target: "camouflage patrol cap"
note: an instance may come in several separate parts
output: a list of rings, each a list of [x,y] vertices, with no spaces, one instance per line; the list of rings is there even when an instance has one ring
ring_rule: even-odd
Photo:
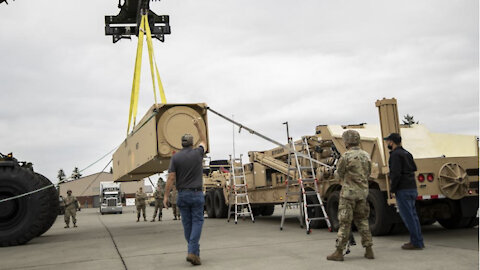
[[[360,135],[357,131],[353,130],[346,130],[342,135],[343,140],[347,146],[356,146],[360,144]]]
[[[193,136],[190,134],[186,134],[184,135],[183,135],[181,139],[182,143],[182,147],[188,147],[193,145]]]

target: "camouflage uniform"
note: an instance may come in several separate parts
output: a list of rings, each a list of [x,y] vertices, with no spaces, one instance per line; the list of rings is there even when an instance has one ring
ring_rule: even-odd
[[[158,211],[159,213],[158,220],[161,221],[162,217],[162,213],[164,194],[164,189],[162,188],[160,188],[160,192],[158,189],[154,192],[153,196],[155,200],[155,208],[152,221],[154,221]],[[158,186],[160,187],[162,186]]]
[[[75,196],[70,195],[66,195],[68,196],[64,199],[65,212],[64,215],[64,219],[66,224],[65,228],[69,228],[70,218],[71,216],[72,220],[74,227],[76,227],[76,221],[77,223],[76,217],[76,213],[78,206],[79,208],[78,202]]]
[[[338,212],[339,228],[337,236],[337,248],[344,250],[348,241],[351,230],[352,219],[353,220],[362,238],[362,247],[368,247],[372,246],[372,238],[368,223],[369,207],[367,203],[368,187],[368,178],[371,172],[371,161],[368,154],[357,146],[353,146],[340,158],[337,167],[337,173],[342,183]]]
[[[174,217],[174,220],[180,219],[180,211],[177,206],[177,200],[178,192],[175,187],[175,186],[172,187],[172,191],[170,194],[170,198],[169,198],[171,205]]]
[[[139,221],[141,212],[143,211],[143,217],[146,222],[146,212],[145,214],[146,207],[146,203],[147,195],[143,192],[137,191],[137,192],[135,196],[135,203],[137,210],[137,221]]]

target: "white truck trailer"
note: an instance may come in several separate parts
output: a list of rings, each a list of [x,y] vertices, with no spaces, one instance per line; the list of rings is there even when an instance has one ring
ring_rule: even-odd
[[[123,209],[122,204],[122,196],[120,183],[110,182],[100,182],[100,212],[102,215],[106,213],[113,213],[117,214],[117,213],[121,214]]]

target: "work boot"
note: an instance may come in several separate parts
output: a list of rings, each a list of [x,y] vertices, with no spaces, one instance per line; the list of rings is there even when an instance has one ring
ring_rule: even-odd
[[[338,261],[344,261],[343,250],[339,248],[337,248],[335,252],[328,256],[327,255],[327,260]]]
[[[69,228],[69,227],[68,223],[64,228]]]
[[[72,224],[75,225],[72,227],[76,227],[74,228],[78,227],[76,224],[76,223]]]
[[[201,265],[201,261],[199,256],[195,255],[193,256],[195,256],[193,262],[190,262],[194,265]]]
[[[402,246],[401,248],[405,250],[420,250],[424,248],[422,247],[420,247],[416,246],[409,242],[410,243],[407,243],[403,245]]]
[[[155,218],[151,220],[151,222],[155,222]]]
[[[195,261],[195,256],[197,255],[190,253],[189,252],[186,258],[186,262],[187,261],[193,264],[194,259]]]
[[[368,259],[374,259],[374,255],[373,251],[372,246],[368,246],[367,248],[366,246],[366,250],[364,256],[364,257]]]

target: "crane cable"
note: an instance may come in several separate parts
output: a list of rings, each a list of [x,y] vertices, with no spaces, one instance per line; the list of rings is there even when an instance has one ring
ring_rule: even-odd
[[[167,103],[162,82],[161,81],[160,76],[154,54],[151,32],[150,27],[148,21],[148,14],[143,14],[141,20],[139,30],[137,48],[136,58],[135,62],[134,75],[132,85],[130,104],[128,124],[127,131],[128,136],[133,117],[133,121],[132,130],[136,123],[136,118],[138,105],[138,101],[140,82],[141,66],[142,62],[143,44],[143,40],[146,33],[147,44],[152,81],[155,103],[156,106],[157,102],[157,98],[155,78],[157,80],[161,101],[163,103]]]

